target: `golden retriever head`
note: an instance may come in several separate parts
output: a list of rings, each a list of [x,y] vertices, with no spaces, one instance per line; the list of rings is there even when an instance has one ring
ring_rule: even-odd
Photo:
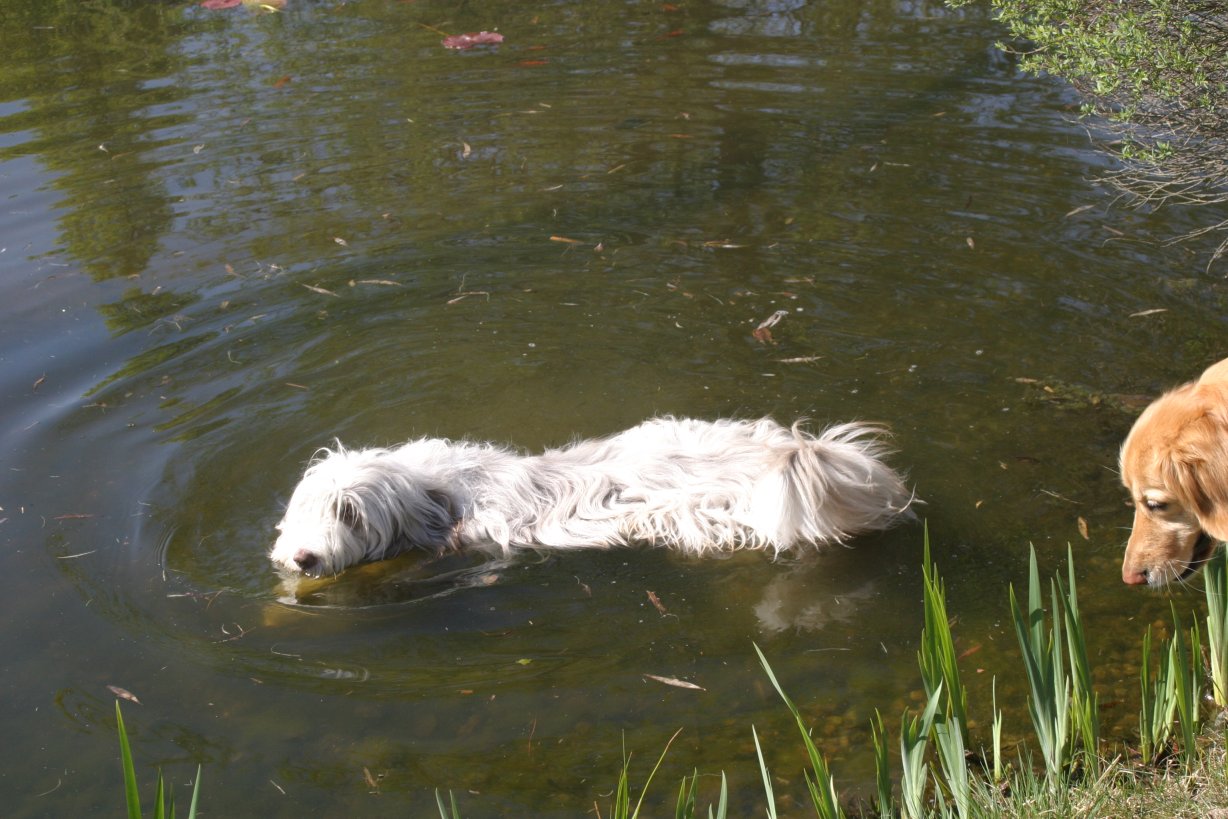
[[[1211,554],[1217,542],[1228,540],[1228,358],[1209,368],[1198,381],[1177,388],[1153,402],[1138,419],[1120,449],[1120,474],[1134,506],[1134,519],[1122,567],[1122,579],[1126,584],[1159,587],[1192,575]]]

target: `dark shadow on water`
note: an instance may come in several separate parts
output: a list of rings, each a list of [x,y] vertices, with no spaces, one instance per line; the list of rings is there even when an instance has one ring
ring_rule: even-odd
[[[476,551],[435,556],[424,553],[408,553],[391,560],[355,566],[334,577],[316,579],[284,576],[277,588],[277,602],[288,605],[324,608],[365,609],[394,606],[441,597],[466,588],[490,586],[499,582],[502,571],[512,564],[511,560],[493,559]]]

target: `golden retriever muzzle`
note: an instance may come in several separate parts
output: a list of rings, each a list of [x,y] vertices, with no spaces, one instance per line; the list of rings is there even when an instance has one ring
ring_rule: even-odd
[[[1218,542],[1228,540],[1228,358],[1208,368],[1198,380],[1178,387],[1153,402],[1136,421],[1120,450],[1120,473],[1134,508],[1133,524],[1122,567],[1122,580],[1128,584],[1161,587],[1194,574],[1211,554]]]

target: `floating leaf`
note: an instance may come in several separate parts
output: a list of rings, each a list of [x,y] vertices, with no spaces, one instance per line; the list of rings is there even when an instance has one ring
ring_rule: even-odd
[[[107,688],[116,696],[120,698],[125,699],[137,704],[140,704],[139,699],[129,691],[121,687],[113,685],[107,685]]]
[[[778,310],[762,321],[752,333],[752,336],[758,341],[762,343],[775,343],[769,328],[774,326],[789,314],[787,310]]]
[[[496,32],[480,31],[482,32],[468,33],[448,36],[443,39],[442,44],[445,48],[460,50],[468,49],[478,45],[490,45],[502,43],[504,39],[503,35]]]
[[[647,592],[647,596],[649,600],[662,616],[668,615],[668,611],[655,592],[648,590]]]
[[[705,689],[699,685],[675,678],[661,676],[644,673],[643,677],[668,685],[681,688],[704,691]]]

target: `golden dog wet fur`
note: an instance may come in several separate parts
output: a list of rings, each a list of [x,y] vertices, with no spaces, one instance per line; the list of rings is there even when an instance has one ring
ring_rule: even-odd
[[[1228,358],[1208,368],[1197,381],[1178,387],[1153,402],[1137,420],[1123,444],[1120,455],[1120,474],[1134,507],[1133,524],[1122,567],[1122,579],[1126,584],[1160,587],[1194,574],[1219,542],[1228,540]]]

